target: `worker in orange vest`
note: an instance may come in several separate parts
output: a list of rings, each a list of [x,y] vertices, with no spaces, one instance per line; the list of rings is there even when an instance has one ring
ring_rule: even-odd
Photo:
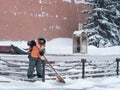
[[[42,62],[43,56],[45,52],[45,45],[46,41],[41,35],[39,38],[31,41],[27,41],[29,42],[27,43],[29,47],[29,56],[28,54],[29,62],[29,66],[27,74],[28,78],[32,78],[36,76],[37,75],[38,78],[42,78]],[[36,70],[37,74],[33,74],[34,73],[34,69],[36,66]]]

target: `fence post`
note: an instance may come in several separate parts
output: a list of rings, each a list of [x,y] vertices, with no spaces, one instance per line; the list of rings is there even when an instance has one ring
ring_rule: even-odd
[[[85,76],[85,65],[86,59],[81,59],[82,65],[82,77],[84,80]]]
[[[45,82],[45,60],[42,61],[43,66],[42,64],[43,68],[42,77],[42,81]]]
[[[116,58],[117,66],[117,70],[116,71],[117,73],[115,74],[119,75],[119,64],[120,58]]]

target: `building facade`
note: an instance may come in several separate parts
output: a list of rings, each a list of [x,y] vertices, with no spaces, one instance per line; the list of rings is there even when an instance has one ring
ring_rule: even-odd
[[[30,40],[36,38],[40,35],[42,35],[48,39],[49,40],[54,38],[63,37],[72,38],[72,35],[75,30],[78,30],[78,23],[83,23],[88,16],[88,15],[81,13],[82,9],[83,10],[91,8],[81,2],[80,4],[80,1],[83,2],[84,0],[0,0],[0,40],[11,40],[15,41],[18,40]]]

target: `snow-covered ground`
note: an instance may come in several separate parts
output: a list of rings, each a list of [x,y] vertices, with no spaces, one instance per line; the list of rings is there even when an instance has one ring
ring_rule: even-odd
[[[44,82],[38,81],[37,81],[34,83],[19,81],[13,81],[12,79],[10,83],[0,83],[0,90],[58,90],[56,89],[61,90],[120,90],[120,78],[114,77],[108,77],[108,78],[90,79],[85,79],[71,80],[67,79],[65,80],[66,82],[65,84],[54,81],[52,80],[51,82],[50,80],[43,83]],[[11,79],[7,79],[3,77],[0,77],[0,79],[9,80]]]
[[[59,90],[91,90],[120,90],[120,77],[115,76],[113,77],[96,78],[78,79],[77,80],[65,79],[66,83],[60,83],[54,80],[46,80],[45,82],[37,81],[33,83],[22,81],[17,81],[7,78],[3,76],[0,76],[0,81],[4,80],[9,81],[10,81],[10,83],[0,82],[0,90],[52,90],[50,89],[54,90],[58,89]],[[72,39],[68,38],[58,38],[50,41],[47,41],[46,48],[46,54],[72,54]],[[93,46],[88,46],[88,54],[85,55],[116,55],[120,55],[120,46],[111,47],[107,48],[97,48]],[[8,45],[13,44],[18,46],[22,48],[28,48],[25,41],[11,42],[13,41],[2,41],[1,40],[0,45]]]
[[[46,54],[73,54],[73,48],[72,50],[73,46],[72,47],[73,43],[73,40],[70,38],[57,38],[49,41],[47,41],[46,46]],[[98,48],[94,46],[88,46],[88,55],[120,55],[120,46],[117,46],[105,48]],[[26,45],[26,41],[15,41],[17,42],[13,41],[0,41],[0,46],[5,45],[7,46],[12,44],[21,48],[25,48],[24,49],[28,48],[27,43]]]

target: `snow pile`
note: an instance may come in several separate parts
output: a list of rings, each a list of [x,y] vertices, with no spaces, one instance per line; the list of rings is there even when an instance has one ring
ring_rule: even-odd
[[[89,46],[88,49],[88,54],[93,55],[120,55],[120,46],[117,46],[105,48],[98,48],[94,46]]]
[[[54,39],[50,41],[47,42],[46,47],[46,54],[73,54],[73,39],[69,38],[57,38],[55,39]],[[119,55],[120,53],[120,46],[117,46],[105,48],[98,48],[94,46],[88,46],[88,54],[91,55]]]
[[[0,41],[0,46],[11,46],[11,44],[12,44],[19,47],[26,48],[28,47],[26,43],[28,42],[25,41]]]
[[[47,41],[46,46],[46,54],[73,54],[73,39],[71,38],[57,38],[49,41]],[[105,48],[98,48],[94,46],[90,45],[89,47],[88,45],[88,53],[86,54],[91,55],[119,55],[120,53],[120,46],[109,47]],[[0,46],[10,46],[12,44],[22,49],[23,47],[23,49],[27,49],[28,48],[27,43],[26,41],[16,41],[18,42],[12,41],[0,41]],[[79,54],[81,53],[76,53]]]
[[[58,39],[54,39],[52,40],[47,42],[46,47],[46,54],[72,54],[72,39],[68,38],[56,38]]]

